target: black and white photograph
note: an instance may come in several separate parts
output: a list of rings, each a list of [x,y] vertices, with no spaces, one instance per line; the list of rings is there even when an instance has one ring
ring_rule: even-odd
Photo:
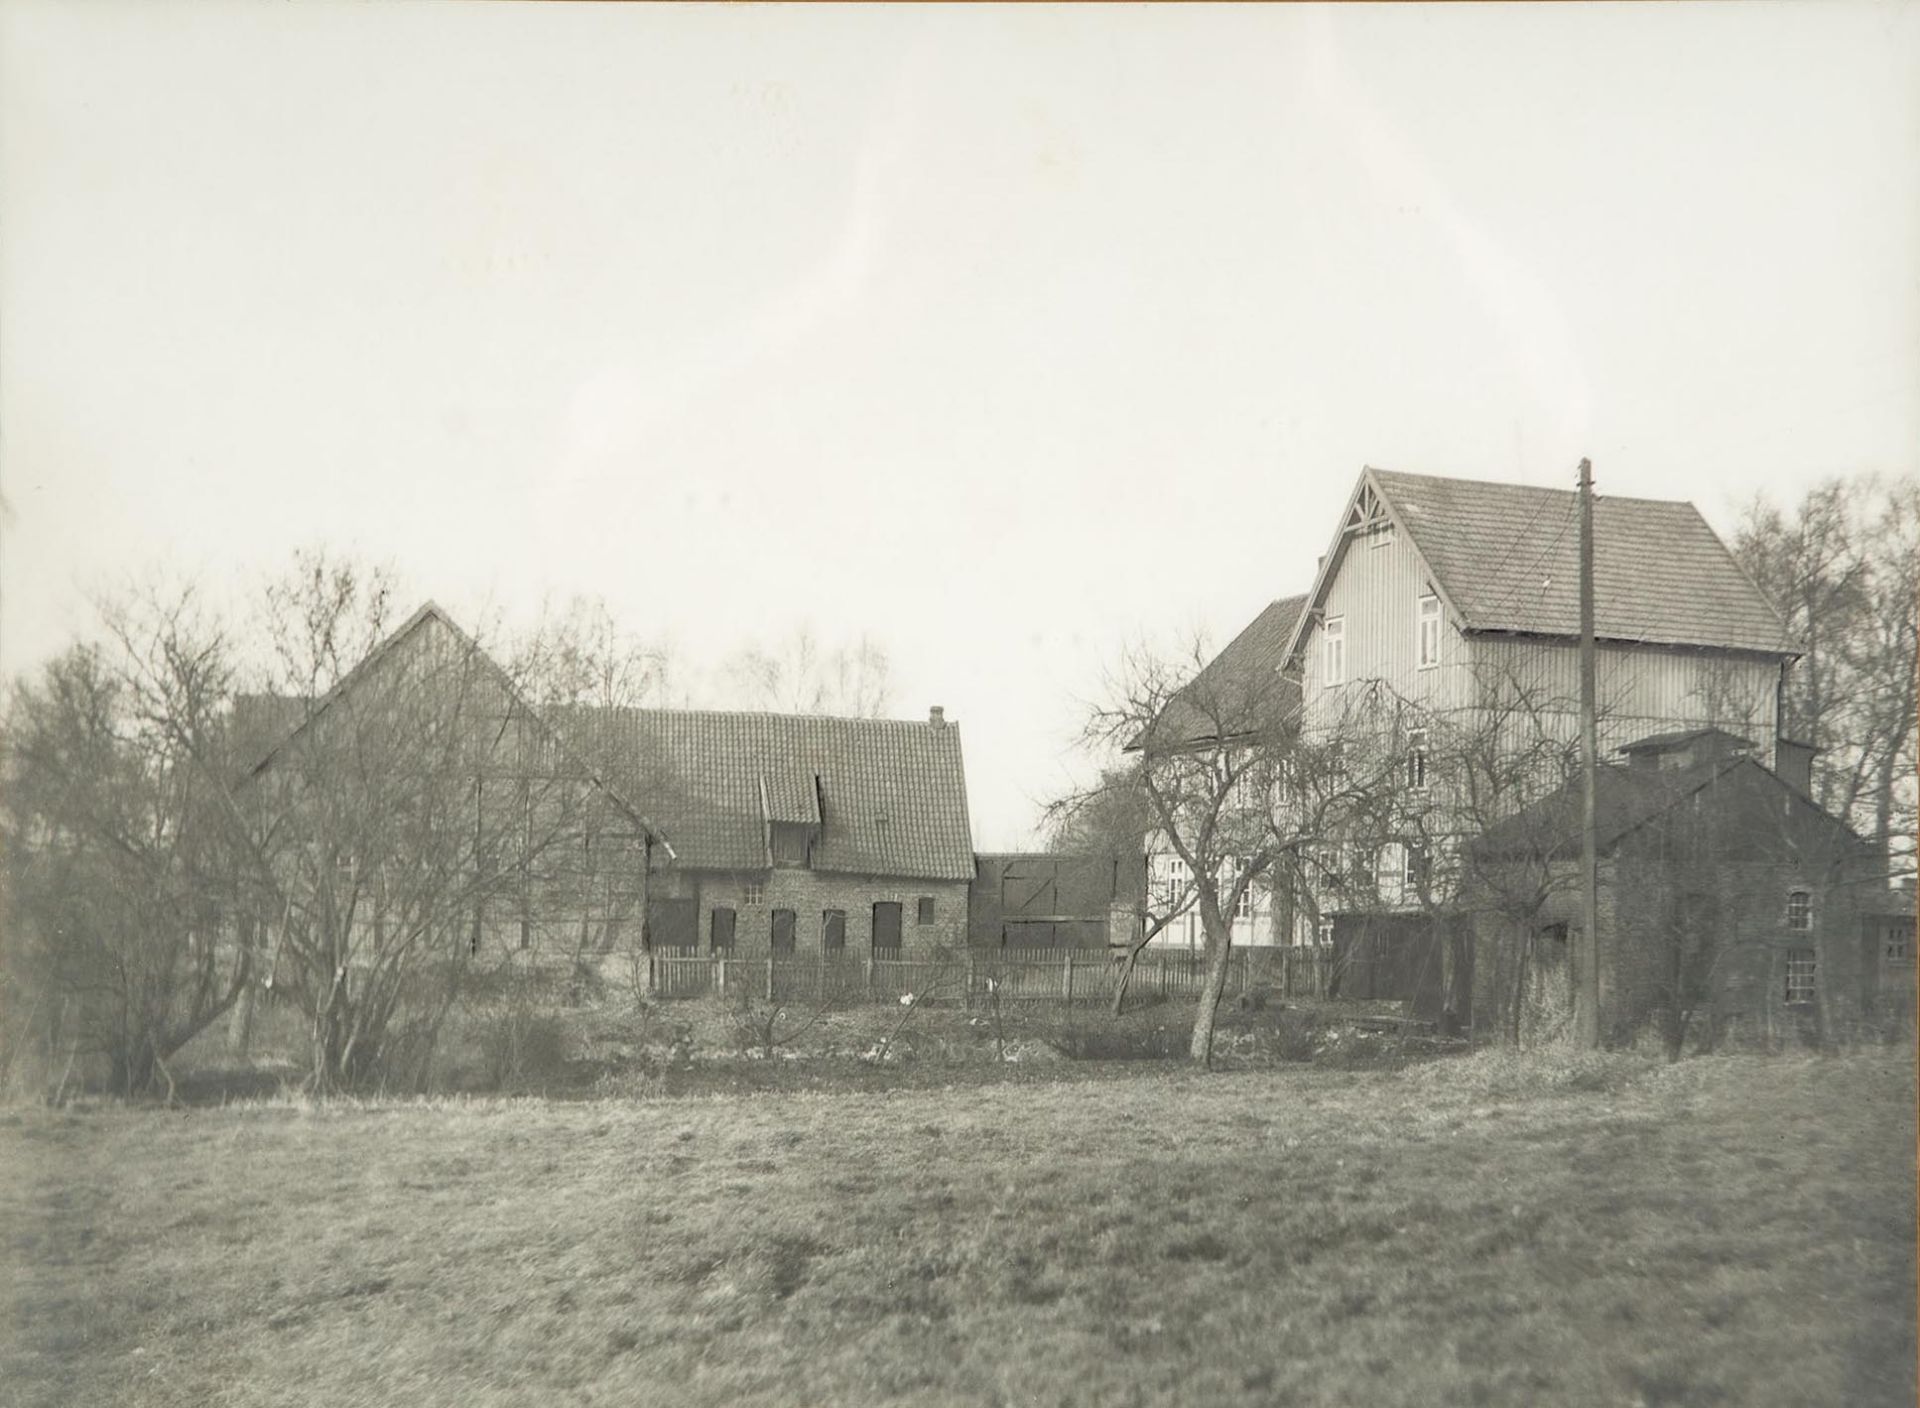
[[[1920,659],[1920,6],[1891,0],[1454,4],[643,4],[516,0],[0,0],[0,1405],[22,1408],[1082,1408],[1911,1408],[1916,1402],[1916,673]]]

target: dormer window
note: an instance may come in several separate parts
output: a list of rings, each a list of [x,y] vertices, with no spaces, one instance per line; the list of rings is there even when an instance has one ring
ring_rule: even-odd
[[[1323,684],[1330,686],[1339,685],[1345,681],[1345,644],[1344,617],[1330,617],[1325,620],[1322,630]]]
[[[770,825],[770,846],[774,865],[780,867],[803,867],[809,864],[812,828],[806,825],[786,822],[775,822]]]

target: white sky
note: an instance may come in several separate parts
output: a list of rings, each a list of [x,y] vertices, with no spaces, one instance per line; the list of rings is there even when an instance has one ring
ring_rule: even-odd
[[[892,649],[898,713],[941,702],[964,729],[977,845],[1017,846],[1061,780],[1078,707],[1124,640],[1201,628],[1221,644],[1271,598],[1304,589],[1361,465],[1565,484],[1589,454],[1602,492],[1693,498],[1724,533],[1752,489],[1792,495],[1824,472],[1920,469],[1920,7],[1831,4],[1470,7],[873,8],[27,3],[0,4],[0,490],[0,671],[21,671],[89,628],[88,592],[153,568],[198,573],[232,591],[321,542],[389,560],[447,606],[531,618],[543,597],[602,594],[627,626],[707,655],[808,622],[827,638],[872,632]]]

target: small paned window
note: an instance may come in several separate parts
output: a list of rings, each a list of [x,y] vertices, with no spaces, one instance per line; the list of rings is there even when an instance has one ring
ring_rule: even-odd
[[[1428,785],[1428,735],[1425,729],[1417,729],[1410,733],[1406,764],[1406,782],[1411,791],[1424,792]]]
[[[1885,945],[1885,957],[1889,960],[1900,962],[1908,961],[1912,958],[1911,936],[1901,928],[1889,929]]]
[[[918,897],[916,912],[916,922],[920,925],[929,925],[934,922],[935,910],[935,905],[933,897],[927,896]]]
[[[1809,1005],[1815,1000],[1816,958],[1813,949],[1788,949],[1786,957],[1784,998],[1789,1005]]]
[[[1788,892],[1785,917],[1787,927],[1795,930],[1806,931],[1812,929],[1812,909],[1810,893],[1802,888]]]
[[[743,898],[745,905],[752,907],[756,907],[764,903],[764,887],[762,882],[754,881],[745,883]]]
[[[1330,686],[1343,683],[1345,679],[1345,637],[1343,617],[1327,618],[1323,625],[1323,683]]]
[[[1434,594],[1424,594],[1417,601],[1417,663],[1419,668],[1428,668],[1439,664],[1441,615],[1439,598]]]
[[[1333,916],[1322,916],[1317,920],[1315,937],[1319,945],[1330,946],[1334,943],[1335,933],[1335,921]]]

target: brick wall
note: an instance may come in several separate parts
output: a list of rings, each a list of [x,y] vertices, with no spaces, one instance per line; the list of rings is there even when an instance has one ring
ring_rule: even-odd
[[[697,900],[700,949],[710,949],[714,908],[733,908],[737,919],[733,952],[743,957],[769,953],[773,910],[793,909],[796,919],[795,953],[803,958],[821,955],[824,911],[835,908],[846,913],[845,955],[865,959],[872,951],[872,907],[881,901],[901,904],[901,957],[925,956],[935,950],[964,951],[967,932],[969,882],[849,875],[796,868],[757,873],[669,872],[655,877],[655,894]],[[921,898],[933,900],[933,922],[923,925],[917,918]],[[749,903],[749,885],[761,886],[758,902]]]

